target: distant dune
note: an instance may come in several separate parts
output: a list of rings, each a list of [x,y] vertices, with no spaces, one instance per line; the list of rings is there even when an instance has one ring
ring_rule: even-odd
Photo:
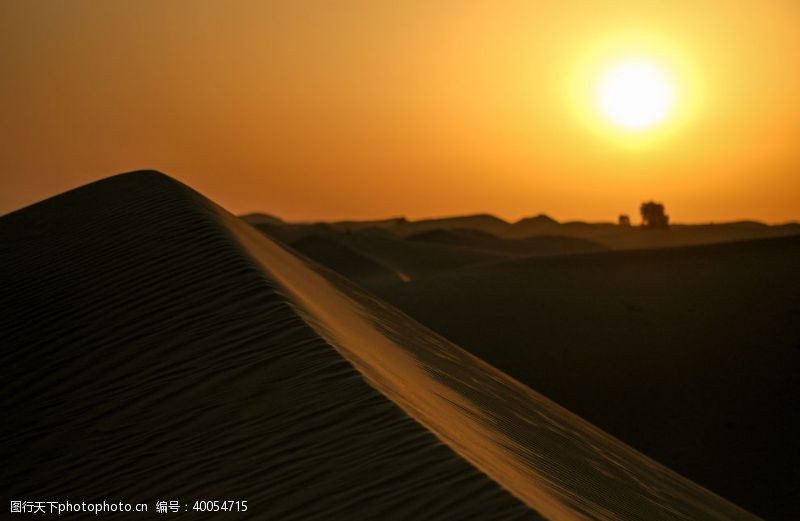
[[[538,236],[521,239],[504,239],[481,230],[469,228],[436,228],[405,236],[399,235],[394,227],[399,221],[383,221],[382,225],[358,226],[348,222],[345,228],[341,223],[319,223],[303,224],[268,221],[259,216],[250,215],[243,218],[262,232],[370,290],[381,291],[384,287],[462,267],[532,256],[545,256],[604,251],[608,247],[587,239],[559,236]],[[458,222],[476,222],[472,217]]]
[[[255,225],[259,225],[280,226],[286,224],[283,220],[275,216],[267,214],[261,213],[250,213],[241,217],[249,223]]]
[[[309,226],[324,225],[331,231],[339,233],[353,232],[367,228],[377,228],[401,238],[421,235],[427,232],[469,230],[485,233],[504,239],[524,239],[543,236],[581,239],[613,249],[633,249],[667,247],[737,241],[760,238],[800,235],[800,223],[794,222],[778,225],[768,225],[753,221],[746,221],[700,224],[676,224],[665,230],[645,230],[638,226],[620,226],[612,222],[590,223],[577,221],[560,223],[547,215],[542,214],[510,223],[489,214],[479,214],[412,221],[402,218],[396,218],[377,221],[347,221],[328,223],[277,223],[283,231],[292,227],[297,231]],[[247,222],[256,225],[265,223],[260,214],[242,216]]]
[[[508,259],[517,257],[506,252],[438,243],[430,243],[404,239],[382,228],[366,227],[342,232],[325,223],[281,226],[255,225],[259,230],[291,247],[296,251],[334,270],[367,288],[380,288],[398,281],[405,281],[460,267]]]
[[[303,260],[190,189],[156,172],[137,172],[94,183],[0,218],[3,249],[2,336],[2,478],[5,499],[138,501],[220,499],[248,500],[249,509],[237,519],[756,519],[748,513],[652,461],[445,340],[331,272]],[[189,511],[186,518],[220,517]]]

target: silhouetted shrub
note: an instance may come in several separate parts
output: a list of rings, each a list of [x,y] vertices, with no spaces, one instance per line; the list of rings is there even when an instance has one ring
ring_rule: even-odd
[[[642,218],[642,226],[648,228],[667,228],[669,225],[669,216],[665,214],[663,204],[651,201],[642,203],[640,210]]]

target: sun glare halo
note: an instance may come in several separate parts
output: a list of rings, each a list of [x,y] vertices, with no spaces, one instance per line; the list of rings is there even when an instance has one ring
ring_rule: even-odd
[[[661,122],[668,117],[675,101],[675,88],[669,76],[664,69],[652,61],[644,58],[629,58],[612,63],[601,75],[596,86],[596,100],[603,115],[614,125],[633,132],[648,128]]]
[[[679,39],[642,29],[612,31],[603,36],[587,40],[582,48],[577,50],[568,70],[565,93],[576,122],[592,135],[627,150],[649,150],[676,136],[678,131],[686,131],[696,119],[705,100],[706,85],[701,70],[696,66],[695,59],[679,43]]]

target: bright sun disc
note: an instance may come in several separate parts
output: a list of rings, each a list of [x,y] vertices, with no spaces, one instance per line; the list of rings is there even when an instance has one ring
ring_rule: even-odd
[[[665,71],[649,60],[638,58],[631,58],[613,64],[601,74],[596,90],[597,102],[602,113],[611,123],[630,131],[638,131],[654,125],[662,121],[669,115],[675,100],[675,93],[672,81]]]

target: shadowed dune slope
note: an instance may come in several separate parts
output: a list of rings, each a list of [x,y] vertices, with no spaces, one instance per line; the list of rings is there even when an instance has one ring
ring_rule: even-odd
[[[2,487],[9,499],[140,501],[214,499],[247,499],[251,508],[243,517],[275,519],[536,519],[540,515],[553,519],[752,519],[748,513],[660,466],[439,337],[324,269],[312,267],[241,221],[180,184],[158,173],[140,172],[109,178],[3,217],[0,221],[3,272],[8,276],[2,296],[2,404],[7,420],[2,431]]]
[[[693,480],[769,519],[800,519],[800,408],[800,237],[779,238],[682,248],[600,253],[548,259],[526,259],[455,270],[377,293],[383,298],[442,335],[586,419]]]

